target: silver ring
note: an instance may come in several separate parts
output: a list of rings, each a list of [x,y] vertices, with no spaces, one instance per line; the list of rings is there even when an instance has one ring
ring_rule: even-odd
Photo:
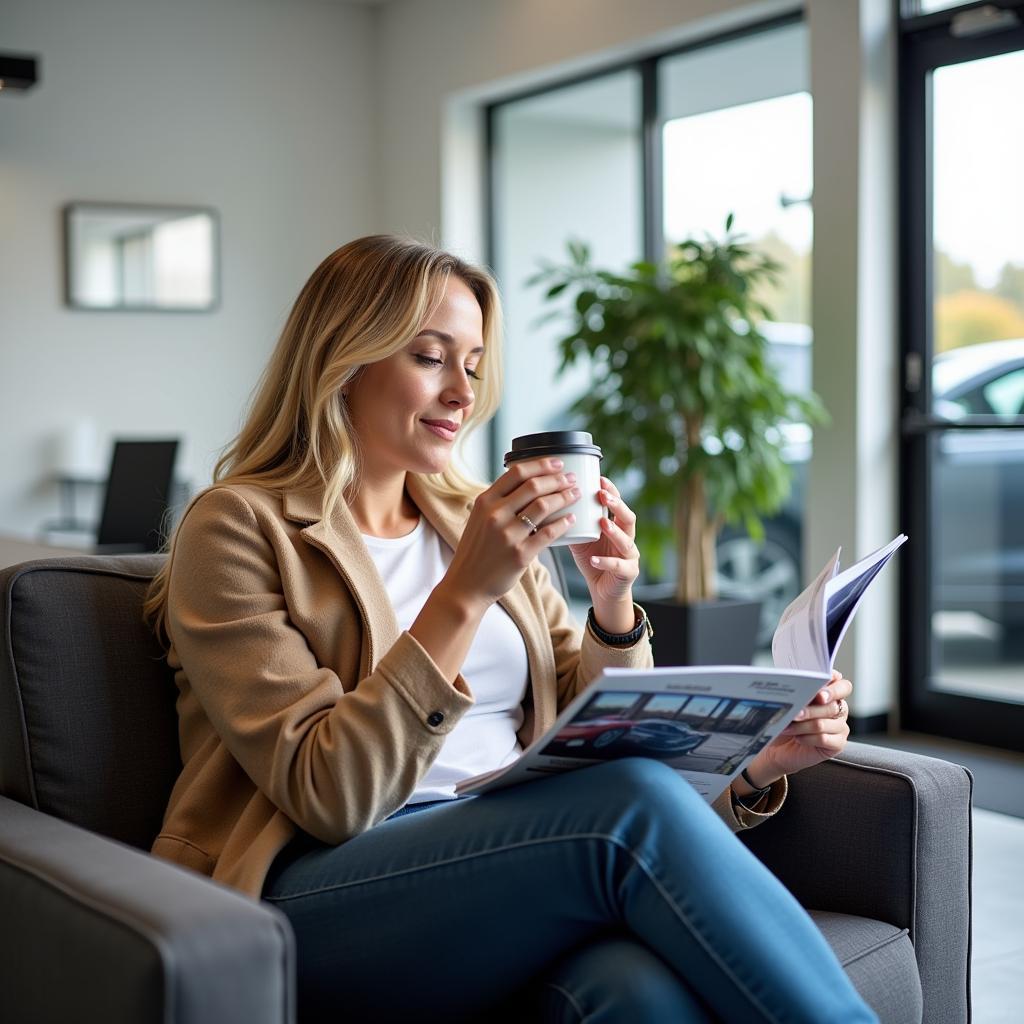
[[[518,518],[526,525],[530,528],[530,537],[538,532],[538,528],[529,517],[521,513]]]

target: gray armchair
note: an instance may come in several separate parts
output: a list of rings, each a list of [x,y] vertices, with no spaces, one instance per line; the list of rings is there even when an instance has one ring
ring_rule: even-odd
[[[41,1022],[74,1020],[124,1024],[257,1024],[295,1021],[295,945],[289,922],[276,908],[147,854],[180,766],[173,679],[141,616],[143,594],[163,555],[62,558],[30,562],[0,571],[0,994],[5,1020]],[[921,756],[852,744],[842,758],[795,776],[783,814],[742,838],[808,907],[854,981],[885,1022],[951,1023],[969,1020],[971,777],[964,768]]]

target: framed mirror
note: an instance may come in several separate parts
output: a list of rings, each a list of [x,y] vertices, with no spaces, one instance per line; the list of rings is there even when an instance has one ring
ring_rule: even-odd
[[[219,300],[218,222],[215,211],[207,208],[110,203],[76,202],[64,206],[65,291],[67,304],[75,309],[117,311],[208,311],[215,308]]]

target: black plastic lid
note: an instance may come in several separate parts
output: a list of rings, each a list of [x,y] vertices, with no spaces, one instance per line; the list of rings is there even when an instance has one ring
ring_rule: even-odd
[[[603,457],[601,449],[593,443],[592,435],[588,432],[580,431],[555,431],[525,435],[513,439],[511,450],[504,455],[504,464],[506,468],[511,462],[562,454],[581,454],[597,456],[599,460]]]

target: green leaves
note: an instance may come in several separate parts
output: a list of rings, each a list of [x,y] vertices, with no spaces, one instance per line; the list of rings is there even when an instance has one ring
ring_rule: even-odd
[[[581,359],[590,363],[591,387],[570,408],[580,427],[591,432],[604,451],[603,472],[614,479],[639,470],[645,483],[632,502],[638,514],[638,540],[648,571],[657,573],[673,534],[674,510],[682,480],[701,475],[711,520],[742,525],[756,538],[764,534],[760,519],[777,511],[789,492],[790,469],[782,458],[783,426],[790,422],[825,422],[826,416],[817,396],[787,393],[772,368],[768,343],[757,326],[771,313],[752,298],[757,283],[776,279],[780,265],[732,235],[733,215],[728,215],[722,240],[687,238],[670,248],[662,264],[638,260],[619,272],[592,265],[589,245],[576,239],[568,242],[568,261],[560,265],[544,262],[527,283],[546,285],[545,298],[554,308],[542,320],[555,314],[567,321],[567,332],[558,343],[561,373]]]

